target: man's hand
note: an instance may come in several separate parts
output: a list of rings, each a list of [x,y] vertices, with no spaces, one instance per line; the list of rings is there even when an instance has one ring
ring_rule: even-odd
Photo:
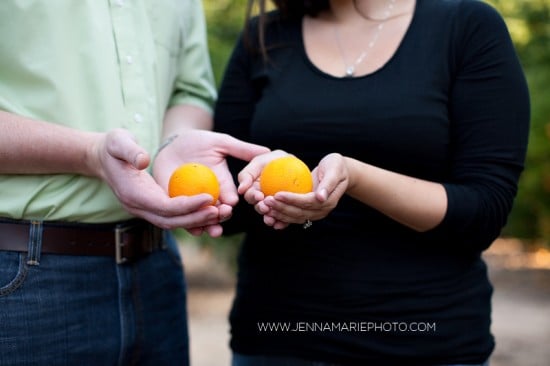
[[[223,232],[219,223],[231,217],[233,205],[235,206],[239,199],[233,179],[227,165],[226,158],[229,155],[242,160],[249,161],[256,155],[265,153],[270,150],[261,146],[244,142],[225,134],[217,133],[205,130],[189,129],[180,132],[175,139],[158,153],[153,166],[153,175],[160,186],[166,192],[169,179],[173,171],[183,163],[196,162],[209,166],[215,173],[220,184],[220,190],[219,203],[214,207],[218,210],[217,221],[209,220],[194,226],[184,226],[191,234],[198,235],[205,231],[212,236],[219,236]],[[210,208],[201,208],[201,210]],[[200,195],[208,197],[208,195]]]
[[[105,134],[100,134],[93,145],[90,158],[97,176],[104,180],[111,188],[125,210],[134,215],[142,218],[164,229],[185,228],[191,228],[215,225],[219,222],[219,211],[217,207],[207,205],[211,199],[209,195],[201,195],[190,197],[182,197],[170,198],[162,187],[153,178],[146,169],[150,162],[149,154],[140,146],[136,142],[128,131],[117,129]],[[208,233],[213,236],[220,236],[222,232],[214,227]]]

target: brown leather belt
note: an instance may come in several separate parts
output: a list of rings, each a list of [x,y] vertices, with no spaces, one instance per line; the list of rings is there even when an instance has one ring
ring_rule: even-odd
[[[0,219],[0,250],[24,252],[28,252],[31,227],[42,227],[41,244],[41,253],[76,255],[105,256],[113,256],[119,264],[131,262],[163,247],[162,230],[143,220],[131,220],[124,222],[112,224],[89,224],[57,222],[43,222],[41,225],[37,222],[18,220]]]

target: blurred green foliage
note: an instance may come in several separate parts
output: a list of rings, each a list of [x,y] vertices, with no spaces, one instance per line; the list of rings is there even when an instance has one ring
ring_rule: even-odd
[[[207,20],[208,32],[208,40],[212,64],[217,84],[219,85],[229,57],[235,42],[244,25],[245,13],[247,4],[247,0],[203,0],[204,8]]]
[[[490,2],[503,14],[525,71],[530,90],[531,104],[531,126],[526,167],[521,179],[518,196],[503,235],[519,237],[532,242],[537,242],[550,246],[550,87],[550,0],[491,0]]]
[[[530,137],[526,167],[521,179],[518,196],[503,235],[522,238],[528,241],[538,241],[550,246],[550,31],[550,0],[487,0],[504,16],[528,80],[531,97],[532,112]],[[209,45],[216,82],[219,84],[234,43],[243,27],[247,0],[203,0],[207,20],[209,36]],[[233,237],[223,241],[206,238],[200,240],[206,245],[214,246],[221,250],[228,250],[232,253],[233,249],[222,249],[227,242],[234,243],[241,237]]]

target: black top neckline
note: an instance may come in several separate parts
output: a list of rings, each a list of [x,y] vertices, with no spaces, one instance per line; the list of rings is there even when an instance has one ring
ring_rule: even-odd
[[[399,56],[402,49],[410,37],[410,34],[418,21],[418,3],[423,0],[415,0],[415,3],[411,20],[398,46],[395,51],[386,62],[383,63],[380,67],[369,73],[356,76],[336,76],[324,71],[312,62],[307,52],[305,45],[303,26],[304,18],[301,18],[296,25],[296,31],[298,32],[299,46],[300,52],[303,59],[307,66],[317,74],[329,79],[346,81],[366,79],[375,75],[387,69]]]

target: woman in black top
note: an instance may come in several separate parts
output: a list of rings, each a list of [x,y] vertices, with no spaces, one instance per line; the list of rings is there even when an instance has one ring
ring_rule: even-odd
[[[341,365],[480,365],[487,361],[495,345],[490,330],[492,289],[481,254],[499,234],[510,211],[525,158],[529,118],[529,100],[525,79],[503,20],[493,8],[478,0],[345,0],[316,1],[276,0],[277,10],[253,19],[236,45],[224,76],[215,113],[215,129],[277,150],[254,159],[239,175],[239,190],[246,199],[224,228],[226,233],[241,231],[246,233],[239,259],[238,287],[230,316],[234,365],[336,364]],[[316,192],[302,195],[283,193],[264,198],[254,182],[267,161],[288,152],[299,157],[315,170]],[[308,219],[314,222],[310,229],[301,227]]]

